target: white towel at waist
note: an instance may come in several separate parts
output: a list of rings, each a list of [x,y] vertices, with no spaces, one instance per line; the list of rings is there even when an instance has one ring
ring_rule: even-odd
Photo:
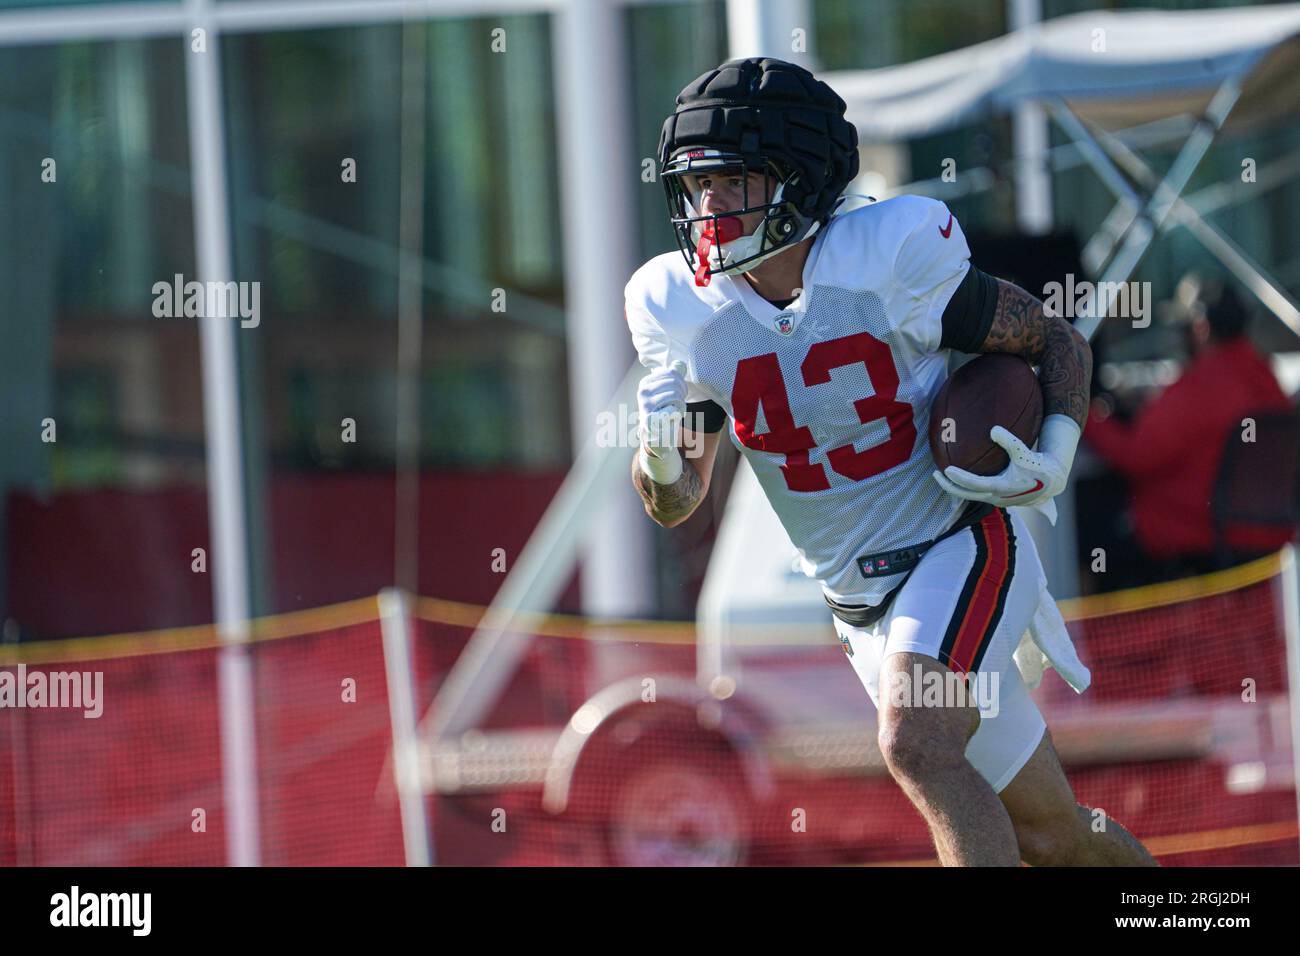
[[[1045,577],[1039,573],[1039,601],[1028,628],[1022,637],[1014,656],[1027,687],[1031,690],[1039,686],[1046,666],[1054,667],[1065,681],[1078,693],[1082,693],[1090,684],[1091,676],[1087,667],[1080,661],[1057,604],[1048,590]]]

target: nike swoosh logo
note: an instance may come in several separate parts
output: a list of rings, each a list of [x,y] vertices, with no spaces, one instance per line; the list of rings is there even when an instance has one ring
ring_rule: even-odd
[[[953,221],[951,213],[946,227],[940,227],[939,230],[941,234],[946,239],[950,237]]]
[[[1034,487],[1023,492],[1008,496],[1002,496],[1006,499],[1018,497],[1036,492],[1044,487],[1044,483],[1040,480],[1036,479]]]

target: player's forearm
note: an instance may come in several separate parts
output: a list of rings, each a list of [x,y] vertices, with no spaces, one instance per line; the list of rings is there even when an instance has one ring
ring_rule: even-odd
[[[633,457],[632,472],[633,482],[644,502],[647,514],[657,523],[665,527],[671,527],[684,521],[696,508],[703,496],[703,485],[699,474],[689,458],[683,457],[681,475],[671,484],[662,484],[653,480],[642,468],[638,455]]]
[[[1063,414],[1074,420],[1082,429],[1087,419],[1092,362],[1091,350],[1087,340],[1063,318],[1044,316],[1041,301],[1016,285],[1000,279],[998,300],[992,325],[984,350],[1018,354],[1039,367],[1039,376],[1044,398],[1044,415]]]

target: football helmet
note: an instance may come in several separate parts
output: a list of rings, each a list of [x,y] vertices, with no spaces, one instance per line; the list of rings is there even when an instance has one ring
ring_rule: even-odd
[[[712,275],[742,273],[816,233],[825,224],[840,201],[843,190],[859,173],[857,130],[844,118],[845,103],[832,89],[800,66],[776,59],[756,57],[729,61],[697,78],[677,95],[675,111],[665,120],[659,143],[660,179],[664,187],[676,240],[699,286],[707,286]],[[747,178],[741,208],[704,216],[681,179],[685,175],[699,176],[705,173],[744,175],[756,171],[765,175],[765,197],[750,197]],[[763,220],[746,236],[739,216],[762,212]]]

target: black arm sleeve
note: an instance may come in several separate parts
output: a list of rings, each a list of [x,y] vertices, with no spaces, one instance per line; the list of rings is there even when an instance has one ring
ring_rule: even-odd
[[[706,433],[715,433],[721,430],[726,422],[727,416],[724,409],[714,401],[707,400],[705,401],[687,403],[686,407],[688,416],[687,427],[698,422],[694,416],[703,415],[702,431]]]
[[[975,353],[987,338],[992,322],[998,297],[997,279],[971,265],[966,275],[953,294],[942,315],[941,347],[968,353]]]

